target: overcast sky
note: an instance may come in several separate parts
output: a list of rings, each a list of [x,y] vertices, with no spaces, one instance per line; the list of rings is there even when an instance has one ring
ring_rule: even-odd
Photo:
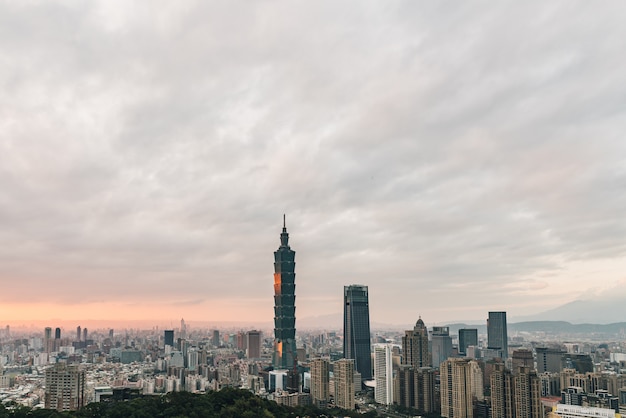
[[[0,321],[48,318],[234,320],[272,321],[273,314],[273,252],[278,246],[284,212],[296,257],[297,317],[302,318],[341,312],[344,284],[368,284],[373,322],[411,323],[420,315],[427,322],[486,318],[488,310],[507,310],[510,317],[540,312],[573,300],[591,297],[626,297],[626,260],[626,2],[405,2],[331,1],[229,2],[77,1],[0,1]]]

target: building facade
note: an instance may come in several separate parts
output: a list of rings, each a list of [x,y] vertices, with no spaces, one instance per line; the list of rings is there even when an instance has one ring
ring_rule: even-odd
[[[515,418],[543,418],[543,407],[541,401],[541,394],[540,381],[535,371],[528,367],[520,367],[514,378],[515,387],[514,391],[515,395]]]
[[[259,358],[261,357],[261,342],[262,338],[261,336],[261,332],[256,330],[252,330],[245,333],[245,338],[246,356],[248,359]]]
[[[497,363],[493,365],[490,379],[491,393],[491,411],[493,417],[508,418],[515,418],[514,378],[512,373],[507,369],[503,363]]]
[[[45,409],[54,409],[58,411],[72,411],[77,410],[84,406],[85,376],[85,372],[77,365],[69,365],[65,363],[57,363],[45,370]]]
[[[376,345],[374,351],[374,375],[376,384],[375,389],[375,401],[380,404],[389,405],[393,403],[394,392],[393,383],[394,383],[393,376],[392,351],[390,344]]]
[[[355,361],[352,359],[342,359],[333,363],[333,369],[334,397],[335,405],[343,409],[351,410],[355,409],[355,383],[354,379],[355,371]]]
[[[541,374],[547,372],[553,373],[557,373],[561,371],[562,357],[565,352],[560,350],[546,347],[535,347],[536,358],[537,368],[537,372]]]
[[[430,366],[430,360],[428,338],[428,330],[420,316],[413,330],[407,330],[402,338],[402,347],[403,349],[402,364],[410,365],[417,368]]]
[[[329,399],[329,369],[330,363],[328,358],[316,358],[311,361],[310,369],[311,379],[311,389],[310,391],[313,404],[319,407],[325,407]]]
[[[450,358],[441,363],[440,370],[441,416],[447,418],[473,418],[473,406],[471,370],[470,361],[462,358]]]
[[[501,350],[502,358],[508,358],[508,338],[507,325],[506,312],[499,311],[497,312],[489,312],[488,315],[487,325],[488,339],[488,348],[490,349]]]
[[[275,304],[274,311],[274,341],[273,364],[276,369],[293,369],[297,362],[297,357],[295,337],[295,252],[290,247],[288,242],[289,236],[284,221],[282,232],[280,236],[280,247],[274,253],[274,300]]]
[[[349,359],[353,359],[355,368],[361,375],[362,380],[372,380],[370,323],[369,318],[369,308],[368,287],[363,285],[351,285],[349,286],[344,286],[344,335],[343,342],[344,358]]]
[[[477,329],[459,329],[458,334],[459,340],[458,351],[460,355],[465,356],[467,355],[467,347],[471,346],[478,347],[478,333]]]
[[[440,364],[452,355],[452,340],[449,334],[449,327],[436,326],[432,328],[432,356],[432,366],[436,368],[440,367]]]

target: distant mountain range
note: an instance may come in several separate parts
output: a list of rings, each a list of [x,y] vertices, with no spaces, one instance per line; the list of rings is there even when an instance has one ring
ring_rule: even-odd
[[[606,300],[608,299],[596,300],[593,299],[589,300],[577,300],[538,314],[514,318],[520,321],[567,321],[573,323],[588,323],[607,324],[616,322],[626,320],[626,300],[620,299]]]
[[[625,328],[625,323],[619,321],[626,321],[626,300],[620,298],[611,300],[603,299],[577,300],[537,314],[522,316],[508,316],[509,331],[516,332],[534,332],[543,331],[552,333],[557,332],[619,332],[619,328]],[[341,329],[343,320],[340,312],[313,317],[298,318],[298,329]],[[479,332],[486,332],[486,324],[484,319],[479,320],[467,320],[457,323],[448,324],[451,328],[451,332],[455,332],[459,328],[465,327],[478,328]],[[370,323],[372,330],[381,329],[410,329],[415,324],[412,320],[410,324],[387,324],[375,322]],[[433,324],[427,324],[430,328]]]
[[[589,323],[583,324],[575,324],[565,321],[524,321],[526,322],[508,323],[508,330],[509,335],[516,333],[532,333],[543,332],[550,335],[565,334],[584,334],[588,336],[599,335],[611,335],[622,334],[626,332],[626,322],[620,322],[609,324],[593,324]],[[487,334],[486,325],[474,325],[461,323],[447,324],[450,329],[450,334],[457,334],[459,329],[464,328],[476,328],[479,334]]]

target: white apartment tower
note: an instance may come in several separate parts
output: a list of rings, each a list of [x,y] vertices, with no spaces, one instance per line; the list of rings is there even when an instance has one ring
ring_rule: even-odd
[[[392,351],[390,343],[376,346],[374,350],[374,361],[375,365],[374,370],[375,381],[376,385],[375,390],[375,402],[382,404],[389,405],[393,403],[393,396],[394,392],[393,387],[393,372]]]

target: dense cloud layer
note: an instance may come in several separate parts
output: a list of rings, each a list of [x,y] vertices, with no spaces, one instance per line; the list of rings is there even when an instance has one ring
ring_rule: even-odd
[[[27,303],[165,306],[164,316],[272,319],[272,261],[284,212],[297,258],[298,313],[303,317],[341,311],[342,285],[353,283],[370,285],[372,313],[380,322],[411,323],[420,313],[429,321],[485,316],[488,309],[505,309],[519,315],[533,313],[618,284],[626,265],[626,142],[622,137],[626,125],[625,4],[570,2],[530,5],[518,2],[480,4],[392,2],[225,2],[21,2],[0,4],[0,303],[8,313]]]

